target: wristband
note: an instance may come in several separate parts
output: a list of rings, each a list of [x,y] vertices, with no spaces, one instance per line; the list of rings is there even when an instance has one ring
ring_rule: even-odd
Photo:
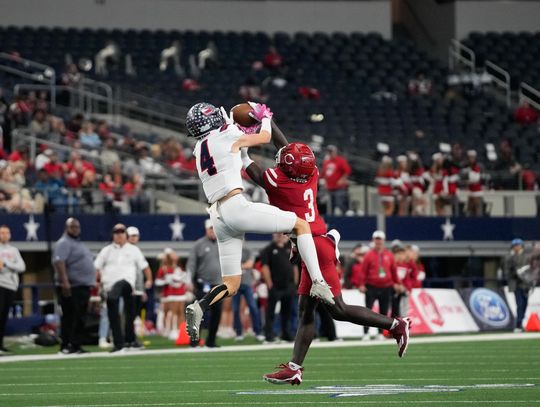
[[[261,131],[260,129],[261,133],[263,130],[268,132],[268,133],[272,134],[272,132],[271,119],[266,117],[262,119],[261,124]]]

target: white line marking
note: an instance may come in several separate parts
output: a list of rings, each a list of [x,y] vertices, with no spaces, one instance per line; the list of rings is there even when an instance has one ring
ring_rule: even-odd
[[[259,344],[249,345],[230,346],[219,348],[191,348],[149,350],[120,353],[99,352],[80,355],[36,355],[4,356],[0,358],[0,363],[31,361],[60,360],[76,360],[98,358],[106,358],[174,354],[183,354],[187,353],[191,354],[211,352],[216,353],[255,351],[264,351],[284,349],[290,349],[294,346],[291,342],[286,344],[264,345]],[[515,340],[540,339],[540,333],[523,333],[519,334],[509,333],[497,333],[493,334],[482,334],[454,336],[417,337],[411,339],[411,346],[419,344],[475,342],[484,342],[506,340]],[[335,348],[354,347],[377,346],[396,346],[394,341],[366,342],[353,340],[355,341],[333,342],[325,342],[313,343],[310,348]]]
[[[386,404],[438,404],[442,403],[447,404],[462,403],[481,404],[489,404],[493,403],[502,404],[519,403],[536,404],[540,404],[540,400],[448,400],[393,400],[389,401],[375,400],[355,400],[353,401],[335,400],[329,401],[279,401],[278,405],[291,404],[295,405],[304,404],[312,405],[317,404],[333,405],[348,404],[375,404],[379,405]],[[125,406],[142,407],[165,406],[202,405],[229,405],[233,406],[240,405],[271,405],[274,403],[267,401],[260,402],[254,401],[244,402],[232,401],[230,402],[182,402],[160,403],[133,403],[111,404],[75,404],[47,405],[37,405],[31,407],[120,407]]]
[[[459,382],[496,381],[500,381],[502,378],[484,377],[452,378],[417,378],[413,379],[409,378],[387,378],[352,379],[338,379],[339,382],[369,383],[374,382],[404,382],[408,383],[423,382],[438,382],[442,381]],[[106,385],[132,385],[148,384],[148,381],[103,381],[97,382],[53,382],[31,383],[0,383],[0,387],[22,387],[51,386]],[[153,385],[168,384],[201,384],[224,383],[262,383],[262,378],[259,380],[189,380],[165,381],[159,381]],[[336,377],[324,379],[320,378],[309,380],[304,380],[303,383],[311,384],[323,382],[327,382],[336,383]],[[510,377],[503,380],[522,381],[539,381],[540,377]]]

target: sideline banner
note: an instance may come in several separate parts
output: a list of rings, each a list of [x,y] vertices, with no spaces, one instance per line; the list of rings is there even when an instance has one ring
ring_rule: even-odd
[[[486,288],[469,288],[465,289],[461,289],[460,292],[471,314],[478,325],[481,331],[505,331],[512,330],[514,326],[514,318],[504,297],[503,290],[494,290]]]
[[[462,332],[478,332],[479,328],[472,317],[458,292],[453,289],[413,289],[409,298],[409,311],[407,316],[412,318],[413,323],[411,331],[412,334],[453,333]],[[335,321],[337,336],[342,338],[349,337],[362,337],[364,333],[363,327],[346,322]],[[342,291],[343,299],[346,304],[365,306],[365,295],[354,289]],[[370,329],[369,334],[376,334],[378,330]],[[378,311],[377,302],[373,310]]]

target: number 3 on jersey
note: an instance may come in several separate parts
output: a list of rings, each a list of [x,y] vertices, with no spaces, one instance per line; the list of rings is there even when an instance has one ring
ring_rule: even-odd
[[[314,195],[313,190],[310,188],[305,190],[304,195],[304,201],[308,203],[309,212],[305,213],[305,219],[307,222],[311,222],[315,221],[315,214],[314,199]]]
[[[201,145],[200,154],[200,164],[202,172],[207,171],[208,175],[212,176],[217,174],[217,170],[215,166],[213,157],[210,154],[208,147],[208,140],[204,140]]]

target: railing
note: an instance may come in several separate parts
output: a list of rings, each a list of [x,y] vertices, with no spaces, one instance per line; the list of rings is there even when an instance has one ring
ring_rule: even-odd
[[[511,107],[511,80],[510,75],[508,72],[492,62],[488,60],[485,63],[485,69],[487,74],[491,77],[493,82],[494,82],[504,90],[505,94],[505,98],[507,107]]]
[[[540,110],[540,91],[527,84],[528,83],[521,82],[518,91],[518,98],[520,105],[523,101],[528,102],[532,106],[539,110]]]
[[[476,68],[476,56],[473,50],[467,47],[457,40],[452,38],[449,48],[449,67],[451,71],[455,69],[458,62],[470,68],[471,71],[474,72]]]
[[[14,55],[2,52],[0,52],[0,70],[35,82],[46,83],[48,85],[46,90],[50,91],[51,105],[55,107],[56,101],[56,70],[50,66],[43,64]]]

